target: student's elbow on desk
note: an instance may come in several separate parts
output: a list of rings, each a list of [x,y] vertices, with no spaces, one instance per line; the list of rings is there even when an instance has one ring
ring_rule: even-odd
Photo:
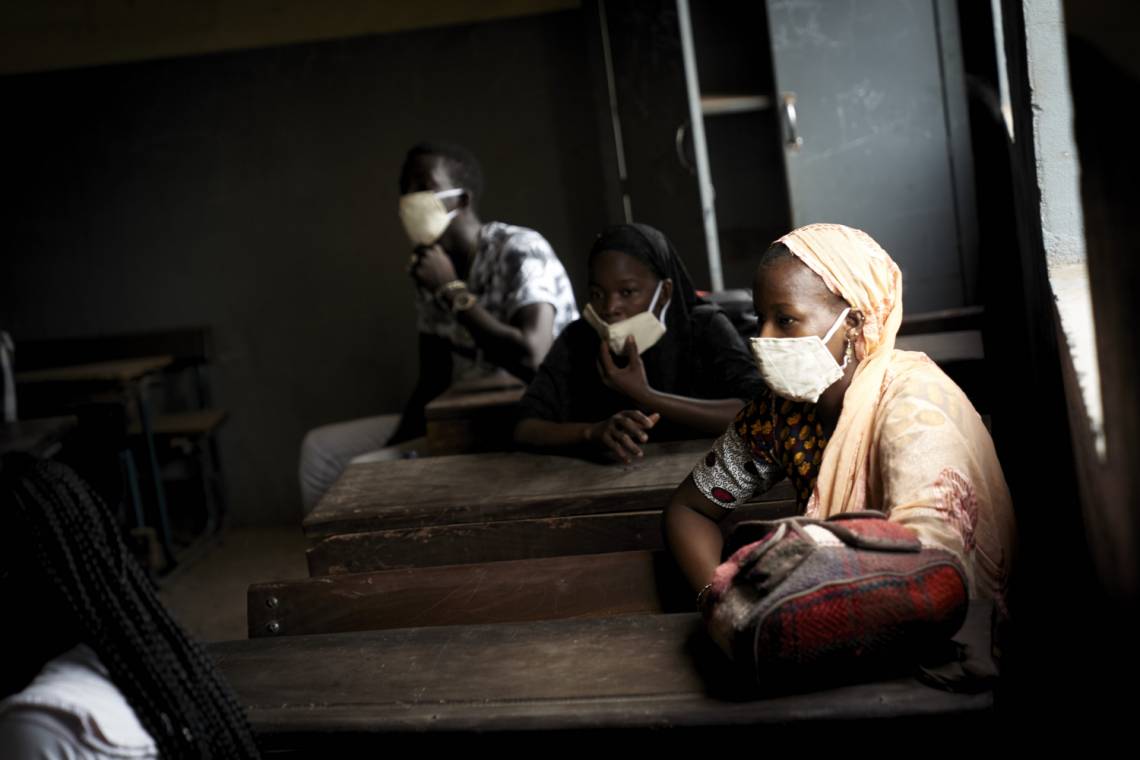
[[[666,545],[693,586],[698,588],[709,580],[719,563],[723,540],[719,522],[727,513],[706,500],[697,488],[690,475],[674,492],[662,515],[662,526]]]

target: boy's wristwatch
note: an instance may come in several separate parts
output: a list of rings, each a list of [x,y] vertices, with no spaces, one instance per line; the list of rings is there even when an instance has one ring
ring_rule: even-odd
[[[452,298],[450,302],[450,310],[453,314],[468,310],[476,305],[477,301],[476,297],[466,289],[461,289]]]
[[[473,307],[477,301],[476,297],[470,293],[465,282],[457,279],[444,284],[438,288],[434,297],[453,313],[465,311]],[[454,294],[448,299],[448,294]]]

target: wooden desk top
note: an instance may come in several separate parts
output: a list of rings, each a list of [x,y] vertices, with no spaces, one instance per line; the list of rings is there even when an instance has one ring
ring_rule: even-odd
[[[993,707],[992,691],[969,695],[940,691],[908,678],[839,687],[807,693],[757,699],[730,670],[727,661],[700,630],[699,615],[688,613],[485,625],[464,625],[223,642],[206,647],[248,711],[253,728],[270,736],[277,733],[334,735],[390,732],[552,730],[709,726],[987,714]]]
[[[128,383],[169,366],[174,362],[173,357],[165,355],[116,360],[15,373],[16,381],[21,383]]]
[[[710,448],[711,441],[684,441],[646,445],[644,458],[629,465],[595,462],[571,457],[519,452],[458,455],[351,465],[304,521],[305,533],[311,538],[371,531],[537,518],[664,509],[666,499]],[[763,496],[761,502],[794,498],[789,486],[782,484]]]
[[[517,402],[525,392],[525,385],[513,376],[503,374],[458,382],[425,406],[425,418],[429,421],[466,416],[477,410],[510,406]]]

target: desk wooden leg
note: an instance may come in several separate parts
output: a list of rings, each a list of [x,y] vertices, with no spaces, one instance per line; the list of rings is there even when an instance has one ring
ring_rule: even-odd
[[[154,441],[149,405],[144,380],[137,385],[136,396],[141,428],[154,487],[158,517],[159,538],[168,570],[177,564],[171,541],[171,534],[164,487],[162,481]]]
[[[135,519],[135,528],[142,528],[146,525],[138,479],[138,474],[133,455],[129,447],[121,451],[119,455],[124,481],[130,498]]]

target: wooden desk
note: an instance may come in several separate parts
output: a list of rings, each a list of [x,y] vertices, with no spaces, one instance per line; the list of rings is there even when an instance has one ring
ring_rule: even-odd
[[[754,737],[784,727],[797,729],[849,721],[889,720],[892,730],[914,720],[928,729],[936,720],[954,725],[985,723],[992,717],[993,693],[960,694],[938,691],[909,678],[835,687],[809,693],[760,698],[730,671],[727,661],[703,634],[698,615],[689,613],[471,626],[450,626],[225,642],[207,646],[268,748],[318,747],[328,757],[349,746],[365,750],[399,734],[478,732],[478,738],[492,739],[516,732],[585,731],[687,727],[697,729],[741,727]],[[985,609],[980,607],[958,636],[985,634]]]
[[[670,495],[709,448],[710,441],[686,441],[647,445],[645,458],[627,466],[560,456],[520,453],[491,453],[351,465],[303,523],[312,544],[308,554],[311,575],[408,567],[661,548],[660,514]],[[792,513],[795,505],[790,485],[782,483],[758,499],[755,507],[774,517]]]
[[[129,358],[42,369],[15,373],[17,384],[51,388],[68,387],[79,393],[86,393],[111,387],[115,393],[122,393],[135,408],[146,449],[147,461],[153,483],[158,523],[158,534],[167,565],[172,567],[176,562],[171,537],[165,492],[156,454],[152,424],[153,417],[147,393],[147,382],[158,372],[172,365],[174,360],[170,355]],[[138,494],[137,482],[131,480],[132,492]],[[136,504],[137,514],[142,515],[142,504]],[[133,472],[133,460],[129,468]]]
[[[426,435],[429,452],[434,456],[490,451],[501,451],[511,448],[515,406],[525,392],[525,385],[512,375],[500,374],[489,377],[463,381],[456,384],[425,406]]]
[[[173,356],[152,356],[108,361],[19,372],[15,375],[17,383],[109,383],[126,384],[140,379],[145,376],[164,369],[173,363]]]

